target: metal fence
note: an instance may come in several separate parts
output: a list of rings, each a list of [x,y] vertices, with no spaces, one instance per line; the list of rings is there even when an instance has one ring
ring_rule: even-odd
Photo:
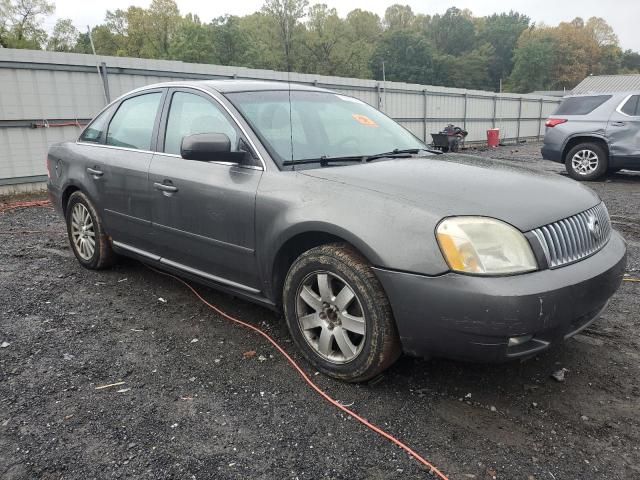
[[[285,81],[315,85],[356,97],[380,109],[398,121],[420,138],[430,141],[430,134],[440,131],[447,123],[455,123],[469,131],[468,141],[480,141],[486,138],[486,129],[499,127],[502,140],[516,140],[541,137],[544,120],[555,108],[561,99],[531,95],[499,94],[490,92],[391,82],[282,72],[234,67],[120,57],[111,57],[0,48],[0,186],[29,184],[46,180],[45,156],[49,145],[61,141],[75,139],[84,124],[109,101],[137,87],[169,80],[234,78]]]

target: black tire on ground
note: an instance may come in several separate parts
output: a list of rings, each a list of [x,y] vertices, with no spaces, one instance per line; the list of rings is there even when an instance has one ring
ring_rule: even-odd
[[[341,243],[334,243],[321,246],[309,250],[296,259],[290,268],[286,277],[283,292],[283,303],[285,316],[289,330],[295,343],[307,359],[320,371],[332,377],[349,382],[359,382],[367,380],[377,375],[393,364],[401,354],[400,342],[390,304],[382,286],[365,258],[348,245]],[[319,352],[321,334],[327,333],[328,317],[323,310],[310,308],[300,295],[304,287],[314,278],[327,273],[330,279],[329,291],[334,295],[335,305],[332,301],[327,308],[331,309],[334,304],[337,312],[341,310],[338,295],[346,285],[355,295],[343,312],[351,314],[347,309],[357,308],[360,320],[364,317],[364,335],[355,335],[340,323],[338,327],[330,326],[331,343],[334,351],[341,355],[338,334],[347,335],[359,345],[359,350],[351,360],[341,362],[331,361]],[[316,315],[317,311],[325,326],[304,332],[297,315]],[[318,279],[314,302],[318,301],[324,305]],[[316,335],[318,346],[314,347],[309,339]],[[338,322],[342,317],[337,313]],[[305,308],[305,312],[298,311]]]
[[[599,179],[607,173],[608,165],[608,156],[606,151],[599,143],[582,143],[575,146],[568,152],[565,158],[565,167],[569,175],[574,179],[581,181],[591,181]],[[585,155],[593,157],[594,154],[597,159],[597,165],[593,170],[586,173],[578,170],[579,167],[574,164],[573,157],[582,152]]]
[[[98,270],[108,268],[113,264],[115,255],[113,251],[108,237],[105,232],[102,221],[97,212],[94,206],[87,196],[82,191],[76,191],[70,197],[67,204],[65,215],[68,236],[71,248],[80,264],[87,269]],[[84,259],[79,247],[74,242],[72,233],[73,215],[74,207],[79,204],[83,205],[90,215],[95,241],[95,245],[92,256]]]

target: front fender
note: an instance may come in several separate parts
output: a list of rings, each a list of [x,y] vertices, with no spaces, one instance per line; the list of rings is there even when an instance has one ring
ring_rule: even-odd
[[[427,275],[436,275],[449,271],[434,236],[434,230],[440,218],[436,218],[426,210],[414,205],[408,204],[400,198],[373,191],[332,182],[293,172],[267,173],[263,175],[257,194],[256,207],[256,252],[265,288],[270,289],[274,263],[277,253],[286,241],[301,233],[310,232],[320,232],[334,235],[353,245],[375,266],[387,269],[411,272]]]

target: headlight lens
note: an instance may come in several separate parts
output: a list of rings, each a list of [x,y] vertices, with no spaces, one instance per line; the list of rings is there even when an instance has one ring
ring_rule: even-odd
[[[537,264],[531,248],[527,240],[522,233],[507,223],[492,218],[468,216],[464,217],[451,217],[444,220],[437,227],[437,238],[442,252],[450,268],[455,271],[480,275],[504,275],[532,271],[537,269]]]

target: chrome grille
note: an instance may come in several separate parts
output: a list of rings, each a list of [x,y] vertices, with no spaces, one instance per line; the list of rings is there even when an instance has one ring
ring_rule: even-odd
[[[557,268],[580,260],[587,257],[600,250],[609,240],[611,233],[611,226],[608,212],[603,202],[598,205],[578,214],[533,230],[532,231],[539,241],[546,257],[550,268]]]

